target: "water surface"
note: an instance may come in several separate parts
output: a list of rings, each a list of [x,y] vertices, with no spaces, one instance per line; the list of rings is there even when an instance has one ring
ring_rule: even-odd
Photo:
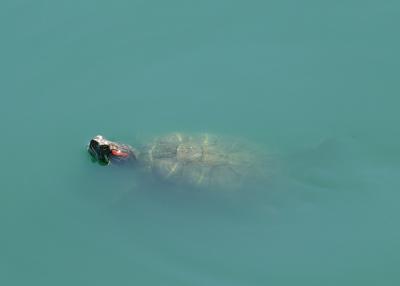
[[[0,8],[1,54],[1,118],[3,155],[0,188],[0,285],[268,285],[397,285],[400,254],[398,220],[400,141],[398,126],[399,87],[398,78],[400,41],[397,35],[400,7],[396,1],[370,2],[347,1],[328,4],[316,1],[231,2],[227,1],[79,1],[59,2],[41,1],[4,1]],[[245,138],[263,147],[279,161],[279,172],[261,187],[250,186],[238,193],[203,193],[143,185],[138,177],[123,169],[107,168],[91,163],[85,148],[89,139],[99,133],[130,144],[171,131],[217,133]]]

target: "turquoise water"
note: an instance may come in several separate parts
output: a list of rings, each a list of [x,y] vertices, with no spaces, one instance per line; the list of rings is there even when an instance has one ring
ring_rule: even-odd
[[[0,5],[1,59],[1,99],[0,112],[3,153],[0,188],[0,285],[359,285],[399,285],[398,268],[400,263],[399,188],[400,137],[398,129],[400,45],[398,34],[400,6],[396,1],[339,1],[328,3],[317,1],[66,1],[33,1],[3,1]],[[273,155],[276,172],[260,189],[250,186],[238,193],[228,194],[187,192],[142,184],[129,170],[102,167],[91,163],[85,148],[89,139],[99,133],[130,144],[171,131],[194,132],[204,131],[241,137],[256,143]]]

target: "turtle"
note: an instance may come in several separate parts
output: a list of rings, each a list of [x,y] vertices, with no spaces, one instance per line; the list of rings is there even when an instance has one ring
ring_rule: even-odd
[[[246,179],[262,174],[259,153],[249,147],[242,141],[230,138],[226,138],[208,133],[196,134],[186,134],[175,132],[154,139],[139,148],[135,148],[129,145],[111,141],[100,135],[95,136],[88,145],[88,150],[95,160],[104,165],[126,163],[139,166],[164,182],[197,187],[209,187],[228,188],[232,189],[241,186]]]

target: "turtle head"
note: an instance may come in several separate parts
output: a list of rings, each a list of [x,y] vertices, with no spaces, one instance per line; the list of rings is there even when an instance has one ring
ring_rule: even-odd
[[[88,147],[88,151],[94,159],[103,165],[107,165],[113,162],[123,162],[130,161],[133,159],[137,159],[135,155],[134,150],[131,146],[124,144],[119,143],[108,140],[100,135],[98,135],[90,140]]]

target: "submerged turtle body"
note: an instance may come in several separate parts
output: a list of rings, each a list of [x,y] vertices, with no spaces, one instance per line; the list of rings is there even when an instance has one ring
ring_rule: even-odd
[[[173,133],[154,140],[141,148],[135,149],[128,145],[110,141],[99,135],[93,138],[88,145],[88,151],[99,163],[106,165],[113,163],[131,163],[142,167],[163,180],[183,185],[201,187],[234,188],[241,186],[244,181],[253,181],[264,176],[264,168],[261,168],[263,162],[261,152],[257,152],[247,144],[234,139],[224,138],[209,134],[187,135],[179,133]]]
[[[190,136],[179,133],[174,133],[157,139],[145,146],[137,159],[154,174],[163,179],[173,182],[195,186],[224,187],[230,188],[239,186],[243,181],[251,175],[254,175],[257,159],[255,155],[245,148],[244,144],[231,140],[225,139],[209,134],[203,134]]]

